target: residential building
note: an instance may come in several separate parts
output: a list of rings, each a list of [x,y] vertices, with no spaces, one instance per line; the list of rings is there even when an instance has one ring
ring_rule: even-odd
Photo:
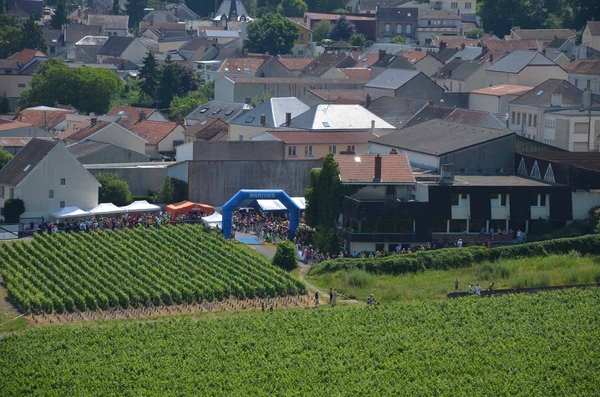
[[[443,89],[423,73],[417,70],[392,69],[388,69],[373,79],[364,86],[365,95],[370,95],[372,101],[382,96],[397,97],[408,97],[418,99],[431,100],[437,102],[442,98]]]
[[[393,148],[399,153],[406,154],[412,166],[429,170],[439,171],[443,164],[454,164],[455,168],[462,173],[476,172],[497,173],[511,173],[514,159],[515,133],[506,129],[487,128],[450,121],[436,119],[427,121],[413,126],[406,126],[397,132],[374,139],[370,142],[370,154],[388,154]]]
[[[242,1],[240,0],[223,0],[219,7],[216,11],[214,16],[213,21],[218,22],[220,26],[226,27],[228,21],[239,21],[248,18],[249,14],[246,10]]]
[[[111,15],[89,14],[87,21],[87,25],[96,26],[102,26],[104,33],[103,35],[110,36],[114,36],[125,37],[128,35],[129,31],[128,32],[129,15]]]
[[[223,30],[210,30],[206,29],[203,34],[202,37],[207,39],[212,40],[219,44],[226,44],[240,38],[239,32],[235,31]]]
[[[43,14],[43,2],[38,0],[10,0],[5,2],[7,15],[14,16],[22,20],[26,20],[32,14],[38,19],[42,18]]]
[[[288,125],[293,118],[304,113],[310,109],[305,103],[294,97],[280,97],[269,99],[254,108],[247,111],[229,122],[229,135],[228,140],[233,141],[241,141],[248,140],[254,136],[261,134],[268,130],[278,129],[283,126]]]
[[[167,4],[163,2],[156,2],[154,9],[149,12],[143,17],[142,21],[152,26],[155,22],[158,23],[175,23],[180,22],[178,17],[174,13],[167,9]],[[192,19],[199,19],[199,16],[196,15],[197,18]]]
[[[175,158],[175,147],[184,143],[184,133],[185,127],[174,122],[165,122],[146,120],[142,120],[134,123],[135,124],[125,123],[123,126],[136,135],[146,141],[145,149],[145,153],[153,159]]]
[[[550,145],[572,152],[600,151],[600,111],[596,110],[588,111],[582,108],[580,109],[552,111],[544,113],[543,138],[543,142]]]
[[[82,164],[106,164],[129,163],[141,163],[150,161],[150,156],[142,153],[137,152],[107,143],[86,140],[67,146],[67,150]]]
[[[545,136],[546,112],[550,110],[579,109],[583,103],[583,93],[573,85],[565,80],[553,79],[549,79],[530,90],[530,91],[509,102],[509,128],[525,136],[538,141],[547,143],[552,141],[552,136]]]
[[[26,143],[30,141],[24,139],[30,139],[33,137],[53,137],[51,133],[29,124],[17,121],[6,121],[2,120],[0,123],[0,137],[19,139],[18,143]],[[19,147],[17,146],[8,145],[8,147]],[[7,147],[7,145],[1,144],[0,146]]]
[[[283,58],[278,56],[277,61],[281,63],[288,72],[288,77],[299,77],[302,72],[313,60],[313,58]]]
[[[414,41],[416,37],[415,34],[419,18],[419,8],[407,8],[385,7],[379,6],[376,11],[376,41],[388,43],[395,37],[400,36],[406,38],[408,42]]]
[[[433,77],[434,81],[443,88],[446,92],[469,92],[476,89],[482,88],[486,86],[486,76],[485,71],[491,65],[487,62],[463,60],[457,58],[444,65]]]
[[[587,59],[578,59],[567,65],[565,67],[569,73],[568,78],[569,82],[579,89],[582,90],[590,90],[593,94],[600,95],[600,56]]]
[[[22,94],[30,85],[33,75],[41,63],[48,59],[46,55],[39,51],[31,49],[24,49],[19,52],[11,55],[5,59],[0,59],[0,95],[6,95],[12,108],[17,106]]]
[[[486,111],[481,111],[445,106],[445,103],[440,102],[440,106],[434,106],[431,101],[423,107],[411,118],[404,123],[403,128],[411,127],[434,119],[443,120],[473,126],[488,128],[499,129],[503,130],[506,129],[506,124],[493,114]]]
[[[568,29],[522,29],[516,28],[511,30],[510,36],[505,39],[510,40],[537,40],[543,42],[549,43],[556,38],[561,39],[565,39],[569,40],[574,43],[576,38],[576,36],[574,32]]]
[[[376,40],[376,19],[375,15],[353,14],[348,13],[346,14],[324,13],[310,12],[305,12],[304,17],[304,25],[310,29],[314,30],[315,25],[322,20],[328,20],[332,25],[343,15],[347,20],[355,25],[357,35],[358,34],[363,34],[367,40]]]
[[[357,61],[345,52],[327,52],[316,58],[303,69],[299,77],[326,78],[347,78],[340,72],[338,70],[336,75],[336,68],[349,68],[357,65]]]
[[[512,52],[493,64],[486,70],[487,86],[505,84],[531,86],[535,86],[549,79],[559,79],[566,80],[568,77],[566,71],[557,64],[542,54],[535,51],[517,50]]]
[[[226,141],[228,137],[229,124],[221,119],[208,116],[206,116],[203,120],[189,127],[184,131],[185,139],[185,144],[198,140],[207,141]]]
[[[391,69],[416,70],[416,67],[406,58],[400,54],[387,54],[385,50],[380,50],[378,56],[378,61],[374,63],[371,67],[372,73],[374,77],[378,76],[386,70]]]
[[[430,46],[435,38],[442,37],[445,39],[447,37],[454,37],[462,35],[462,18],[458,10],[445,11],[432,9],[434,10],[419,10],[418,25],[416,31],[416,40],[426,46]]]
[[[145,154],[146,150],[147,141],[134,133],[115,122],[101,121],[93,118],[88,121],[81,122],[75,127],[67,130],[57,135],[57,138],[64,141],[68,145],[84,141],[91,140],[97,142],[112,144],[135,152]]]
[[[97,61],[97,52],[108,40],[108,36],[85,36],[75,44],[75,62],[90,64],[95,64]]]
[[[583,46],[589,47],[597,51],[600,51],[600,21],[595,21],[587,21],[587,24],[582,34],[581,42]]]
[[[284,158],[287,160],[307,160],[320,159],[324,157],[329,153],[335,154],[346,151],[359,154],[368,154],[368,141],[377,137],[369,131],[361,132],[337,131],[309,131],[301,130],[283,131],[279,131],[268,131],[262,134],[252,137],[251,140],[256,142],[267,141],[280,141],[285,144],[284,151]]]
[[[432,0],[430,3],[431,8],[435,10],[451,11],[462,14],[476,14],[476,3],[471,0]]]
[[[48,47],[48,57],[63,57],[66,51],[64,34],[62,29],[50,29],[46,28],[41,30]]]
[[[380,0],[349,0],[346,6],[346,10],[350,13],[376,14],[377,6],[382,4]],[[384,3],[385,7],[399,7],[404,5],[410,1],[407,0],[391,0]]]
[[[208,81],[215,80],[224,77],[272,77],[274,78],[290,76],[289,72],[274,56],[259,54],[250,54],[246,53],[240,58],[226,58],[216,71],[207,72]]]
[[[121,120],[127,119],[133,122],[142,120],[146,120],[164,122],[170,121],[157,109],[136,107],[130,106],[116,105],[107,112],[106,116],[120,116]]]
[[[364,106],[365,108],[385,121],[389,123],[398,129],[403,128],[406,123],[426,105],[428,101],[420,99],[416,99],[407,97],[393,97],[383,96],[371,101],[369,96]]]
[[[426,76],[432,76],[442,68],[444,64],[438,59],[428,51],[417,50],[413,51],[404,51],[400,54],[408,60],[410,64],[414,66],[416,70],[423,72]]]
[[[62,208],[74,206],[87,210],[94,208],[98,203],[98,190],[100,185],[95,179],[77,160],[65,147],[63,143],[39,139],[33,139],[0,170],[0,207],[4,208],[5,199],[18,198],[24,201],[25,211],[21,216],[21,222],[34,221],[38,223],[43,219],[47,219],[52,212],[58,211]]]
[[[249,109],[248,105],[243,103],[225,102],[213,100],[201,105],[185,117],[185,122],[187,127],[191,126],[202,121],[207,117],[218,118],[222,121],[228,123],[235,118]]]
[[[74,109],[42,106],[38,106],[21,110],[15,118],[17,121],[29,124],[48,132],[57,133],[68,129],[67,116],[76,113]]]
[[[486,111],[497,115],[503,118],[508,114],[509,110],[508,104],[519,96],[528,92],[533,88],[533,87],[504,84],[497,85],[470,91],[469,96],[469,108],[473,110]]]
[[[65,42],[65,47],[66,59],[69,61],[75,61],[76,49],[75,44],[87,36],[97,36],[101,37],[106,35],[103,27],[99,25],[71,24],[66,24],[63,28],[63,35]]]
[[[176,3],[172,3],[170,4],[166,4],[166,9],[176,16],[179,22],[184,22],[194,20],[198,20],[202,18],[197,14],[184,4]]]
[[[313,31],[304,25],[303,19],[301,19],[302,22],[296,20],[292,18],[287,18],[295,24],[298,30],[298,36],[294,43],[294,46],[291,51],[295,57],[313,57],[315,54],[315,50],[313,42]]]
[[[146,39],[142,39],[133,37],[111,36],[109,38],[96,53],[98,63],[103,63],[110,59],[118,59],[132,62],[135,64],[141,65],[144,58],[151,49],[147,45],[149,41]]]

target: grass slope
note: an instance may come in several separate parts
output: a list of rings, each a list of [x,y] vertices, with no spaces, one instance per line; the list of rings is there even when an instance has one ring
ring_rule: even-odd
[[[88,327],[53,327],[32,329],[0,340],[0,389],[4,395],[75,395],[98,396],[175,395],[185,396],[234,395],[268,396],[273,395],[322,396],[328,395],[461,396],[580,396],[597,394],[600,374],[600,289],[558,291],[538,294],[422,302],[418,301],[377,307],[343,307],[242,315],[211,319],[163,321],[154,323]]]

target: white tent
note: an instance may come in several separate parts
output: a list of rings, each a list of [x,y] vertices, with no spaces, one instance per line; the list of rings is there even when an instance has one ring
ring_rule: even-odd
[[[258,205],[260,206],[263,211],[284,211],[288,209],[278,200],[257,200]],[[292,197],[291,199],[299,206],[301,210],[305,209],[305,197]]]
[[[86,217],[92,215],[90,212],[82,210],[77,207],[74,206],[70,207],[65,207],[58,211],[51,213],[50,216],[57,219],[68,218]]]
[[[135,201],[127,206],[119,207],[124,212],[151,212],[160,211],[161,209],[159,206],[148,203],[146,200],[141,200],[139,201]]]
[[[126,211],[122,209],[111,203],[102,203],[88,212],[92,213],[94,215],[103,215],[112,214],[125,213]]]
[[[215,227],[222,228],[222,216],[220,213],[216,212],[209,216],[203,217],[202,216],[202,220],[204,224],[210,227]]]

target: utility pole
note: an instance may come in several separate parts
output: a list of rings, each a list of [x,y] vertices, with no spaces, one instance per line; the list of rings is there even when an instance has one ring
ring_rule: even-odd
[[[583,104],[584,108],[587,108],[588,112],[588,151],[593,151],[593,147],[591,127],[591,123],[592,101],[592,94],[591,90],[587,89],[586,88],[583,92]]]

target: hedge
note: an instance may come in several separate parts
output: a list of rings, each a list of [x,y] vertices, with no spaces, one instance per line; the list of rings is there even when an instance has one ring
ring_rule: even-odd
[[[500,259],[508,259],[539,256],[545,256],[551,254],[565,254],[573,250],[577,251],[583,254],[600,254],[600,233],[572,238],[564,238],[488,249],[480,246],[476,246],[464,248],[451,248],[427,251],[422,251],[410,254],[401,254],[378,258],[348,258],[329,260],[322,262],[314,267],[309,271],[309,275],[317,275],[358,268],[369,272],[383,274],[400,274],[425,270],[441,270],[465,267],[485,261],[494,261]]]

